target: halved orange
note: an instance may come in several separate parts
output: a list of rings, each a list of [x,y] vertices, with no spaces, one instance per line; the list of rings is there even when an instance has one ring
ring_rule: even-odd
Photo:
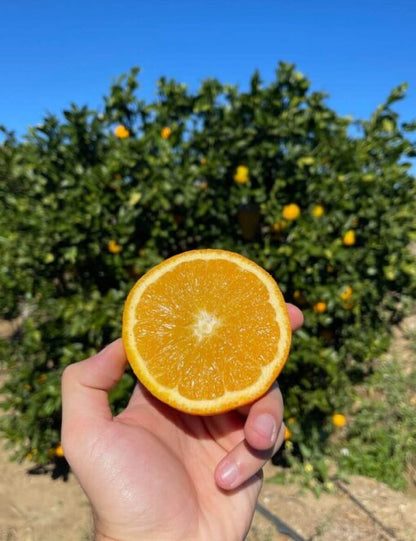
[[[137,281],[128,296],[124,307],[122,337],[128,359],[136,376],[153,395],[176,409],[192,414],[207,415],[221,413],[252,402],[268,390],[284,366],[290,349],[291,329],[285,302],[281,292],[273,278],[257,264],[238,254],[224,250],[206,249],[185,252],[166,260],[153,268]]]

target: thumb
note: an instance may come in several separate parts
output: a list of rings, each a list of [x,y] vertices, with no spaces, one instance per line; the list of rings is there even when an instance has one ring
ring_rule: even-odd
[[[112,419],[112,414],[108,400],[108,393],[116,384],[122,376],[127,362],[121,339],[118,339],[97,354],[83,361],[69,365],[64,371],[62,378],[62,443],[65,451],[65,439],[70,445],[71,435],[80,436],[101,421],[108,421]]]

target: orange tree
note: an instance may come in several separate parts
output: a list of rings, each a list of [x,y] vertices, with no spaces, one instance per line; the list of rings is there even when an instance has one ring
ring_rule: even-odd
[[[113,84],[100,112],[73,105],[60,117],[48,116],[20,142],[4,128],[0,151],[0,262],[1,319],[13,319],[23,310],[29,314],[17,335],[0,342],[1,358],[9,376],[4,384],[2,429],[20,460],[28,455],[41,464],[49,459],[51,449],[59,444],[60,410],[60,376],[65,366],[88,355],[120,335],[122,303],[134,281],[155,263],[178,252],[199,247],[218,247],[239,252],[258,262],[276,278],[287,299],[305,310],[305,327],[295,336],[292,354],[280,380],[286,399],[287,414],[295,424],[293,436],[298,454],[305,459],[313,452],[324,453],[332,414],[348,410],[351,386],[371,372],[371,360],[388,345],[389,328],[403,313],[406,298],[414,292],[416,266],[408,247],[415,234],[416,190],[409,160],[416,150],[408,135],[416,125],[401,123],[393,103],[404,97],[405,85],[396,88],[368,120],[352,122],[329,108],[322,93],[312,91],[309,81],[290,64],[280,63],[274,81],[265,86],[255,72],[247,92],[209,78],[193,93],[183,84],[160,78],[156,102],[148,104],[138,97],[137,69]],[[129,372],[113,394],[114,408],[122,407],[134,382]]]

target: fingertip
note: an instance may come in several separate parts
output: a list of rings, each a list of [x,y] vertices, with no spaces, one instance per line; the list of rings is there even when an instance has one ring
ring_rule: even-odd
[[[249,445],[253,448],[261,451],[270,449],[275,445],[283,420],[283,408],[284,410],[283,399],[277,381],[268,392],[251,406],[244,428],[245,437]]]
[[[239,483],[239,478],[240,476],[238,467],[236,463],[227,457],[217,466],[214,474],[216,483],[221,489],[226,490],[231,490],[237,487]]]
[[[262,475],[261,470],[264,465],[271,457],[273,453],[273,449],[262,451],[251,447],[246,440],[243,440],[226,455],[217,467],[214,475],[215,481],[218,487],[223,490],[228,491],[239,489],[246,483],[257,482],[260,489],[262,482]]]
[[[126,356],[122,339],[118,338],[106,346],[95,354],[94,357],[104,357],[117,355],[117,359],[122,361],[126,360]]]
[[[266,450],[274,446],[279,429],[278,422],[273,414],[266,412],[258,414],[248,422],[245,431],[246,439],[250,446],[251,446],[255,449],[262,450]]]
[[[290,303],[286,303],[287,308],[289,317],[293,331],[297,330],[303,325],[304,321],[304,317],[302,311],[296,306]]]

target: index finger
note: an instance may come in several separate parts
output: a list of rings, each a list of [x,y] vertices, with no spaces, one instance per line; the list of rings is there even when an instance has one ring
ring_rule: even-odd
[[[304,321],[304,317],[301,310],[297,307],[294,305],[290,303],[286,303],[287,308],[290,322],[293,331],[297,330],[302,326]]]

